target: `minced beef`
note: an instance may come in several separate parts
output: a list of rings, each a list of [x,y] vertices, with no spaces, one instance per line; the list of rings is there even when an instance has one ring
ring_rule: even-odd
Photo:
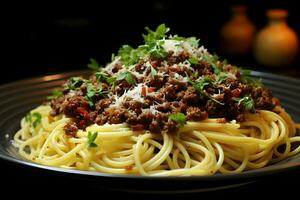
[[[219,61],[215,63],[223,73],[231,73],[225,80],[219,80],[219,74],[214,71],[214,66],[207,61],[199,61],[198,63],[189,65],[189,60],[191,56],[187,51],[176,55],[172,52],[169,52],[165,59],[150,57],[148,61],[140,60],[131,70],[129,77],[119,78],[117,75],[126,70],[118,61],[105,76],[108,76],[98,80],[95,76],[91,76],[89,81],[96,89],[91,93],[94,95],[99,95],[92,99],[87,97],[88,89],[84,83],[75,89],[65,87],[70,83],[65,83],[64,96],[53,99],[50,104],[52,108],[51,115],[55,115],[64,114],[74,120],[64,127],[66,134],[74,136],[78,129],[84,129],[88,126],[94,123],[101,125],[107,123],[112,124],[127,123],[133,130],[138,131],[148,130],[154,133],[169,132],[175,132],[183,125],[170,119],[170,115],[178,113],[183,113],[188,121],[199,121],[209,118],[217,118],[220,123],[235,119],[236,121],[244,121],[244,113],[251,112],[255,112],[255,109],[261,109],[272,110],[275,106],[281,103],[273,97],[271,91],[261,86],[257,86],[245,83],[239,69],[227,64],[223,64]],[[241,99],[247,95],[251,97],[255,105],[254,109],[250,110],[246,110]],[[143,84],[141,91],[137,91],[138,97],[134,94],[124,97],[122,96],[135,89],[139,84]],[[199,84],[203,77],[209,78],[210,82]],[[129,79],[136,84],[128,83]],[[152,67],[150,71],[149,62]],[[202,87],[202,91],[198,89]]]

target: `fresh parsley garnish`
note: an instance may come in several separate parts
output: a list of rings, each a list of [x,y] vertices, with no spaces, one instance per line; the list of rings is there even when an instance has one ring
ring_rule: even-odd
[[[41,123],[41,119],[42,117],[40,113],[36,112],[32,113],[30,112],[26,114],[25,119],[26,122],[31,123],[29,124],[35,128]]]
[[[253,99],[250,95],[247,95],[241,98],[234,98],[235,102],[236,100],[239,106],[242,105],[246,111],[255,112],[255,103]]]
[[[87,144],[89,148],[97,147],[98,145],[95,143],[94,143],[98,135],[98,132],[95,132],[91,133],[93,132],[88,132],[88,139]]]
[[[47,96],[47,100],[50,100],[63,96],[63,92],[59,90],[55,89],[51,92],[51,95]]]
[[[101,67],[95,59],[91,58],[90,61],[90,62],[87,66],[88,68],[94,71],[98,71]]]
[[[192,47],[197,48],[199,47],[199,39],[198,39],[195,37],[189,37],[184,40],[192,46]]]
[[[186,122],[186,116],[182,113],[174,113],[176,114],[171,114],[169,117],[169,119],[178,123],[182,126],[184,126],[184,125]]]
[[[107,77],[108,78],[107,74],[106,74],[102,71],[97,71],[95,74],[97,80],[100,81],[106,81]]]
[[[207,86],[213,83],[213,80],[206,76],[204,77],[199,80],[195,82],[191,82],[195,89],[198,93],[203,93],[205,86]]]
[[[120,57],[123,64],[127,66],[133,65],[137,63],[142,55],[143,53],[144,55],[143,51],[139,50],[140,49],[135,49],[132,47],[128,45],[124,45],[119,49],[118,54]]]
[[[85,97],[87,100],[90,107],[94,107],[94,98],[97,97],[105,97],[103,96],[107,93],[106,91],[102,91],[102,85],[100,84],[98,89],[96,89],[94,85],[91,83],[87,83],[86,86],[87,87],[87,91]]]
[[[220,72],[217,76],[215,82],[214,80],[214,84],[221,84],[222,83],[227,79],[228,75],[228,74],[224,72]]]
[[[117,81],[125,79],[126,80],[128,84],[133,85],[137,84],[136,83],[136,82],[132,74],[127,70],[124,70],[126,71],[120,73],[116,78],[116,82]]]
[[[150,70],[150,74],[153,76],[156,76],[157,74],[157,72],[155,68],[148,62],[146,64],[147,70],[146,68],[147,71]]]
[[[204,78],[203,76],[200,80],[196,80],[195,82],[191,80],[189,80],[189,82],[194,88],[198,93],[203,95],[210,99],[214,102],[220,105],[224,105],[224,103],[220,102],[214,98],[209,94],[205,91],[205,87],[212,84],[213,86],[214,82],[211,78],[210,78],[206,76]]]
[[[116,85],[117,77],[115,77],[111,76],[113,77],[108,77],[106,78],[106,82],[110,84],[111,85],[113,86],[111,87],[115,87]]]
[[[74,90],[79,87],[84,83],[84,80],[82,78],[78,77],[71,77],[68,82],[67,85],[67,89],[72,90]]]
[[[251,71],[246,69],[242,69],[240,68],[241,77],[239,78],[241,78],[241,82],[247,84],[248,84],[254,87],[259,87],[263,85],[262,82],[262,80],[260,79],[253,79],[247,76],[251,75]]]
[[[221,69],[217,64],[217,62],[219,58],[216,54],[212,55],[208,54],[210,53],[205,53],[202,58],[203,58],[204,61],[211,65],[211,67],[212,67],[215,74],[219,74],[222,70]]]
[[[196,57],[192,57],[188,59],[188,60],[191,65],[197,65],[199,62],[197,58]]]
[[[147,55],[150,55],[157,58],[164,58],[167,54],[167,53],[163,47],[164,41],[163,39],[166,37],[166,33],[170,30],[164,25],[166,24],[160,24],[155,31],[150,30],[147,26],[146,28],[147,34],[143,36],[145,44],[138,47],[136,49],[128,45],[124,45],[119,49],[118,54],[119,55],[122,62],[125,66],[128,66],[136,64],[139,60]]]
[[[150,67],[151,71],[150,71],[152,76],[156,76],[157,74],[157,73],[156,69],[152,66]]]
[[[156,31],[153,31],[147,27],[144,29],[149,33],[146,35],[143,34],[143,37],[146,44],[149,44],[161,39],[162,39],[166,37],[166,33],[168,33],[170,29],[165,26],[165,24],[163,24],[159,25],[156,29]]]

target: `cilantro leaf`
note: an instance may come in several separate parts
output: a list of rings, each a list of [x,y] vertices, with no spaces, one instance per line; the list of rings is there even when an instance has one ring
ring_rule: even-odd
[[[244,97],[240,98],[234,98],[235,102],[236,100],[239,106],[242,105],[246,111],[255,112],[255,103],[252,97],[250,96],[252,95],[245,95]]]
[[[139,51],[138,51],[132,47],[128,45],[124,45],[119,49],[118,54],[121,58],[122,63],[127,66],[133,65],[139,61],[140,57]]]
[[[68,82],[67,85],[67,89],[72,90],[74,90],[79,87],[84,83],[84,80],[82,78],[78,77],[71,77]]]
[[[182,113],[174,113],[176,114],[171,114],[169,117],[169,119],[178,123],[182,126],[184,126],[184,125],[186,122],[186,116]]]
[[[97,80],[100,81],[106,81],[107,77],[107,73],[106,75],[103,71],[97,71],[95,74]]]
[[[100,84],[98,89],[96,89],[94,85],[91,83],[87,83],[86,88],[87,86],[87,91],[85,97],[88,101],[88,103],[90,107],[94,107],[94,98],[97,97],[102,97],[107,93],[106,91],[102,91],[102,85]]]
[[[214,102],[220,105],[224,105],[224,103],[220,102],[214,98],[209,94],[205,91],[205,87],[211,84],[214,84],[213,80],[206,76],[204,77],[203,77],[199,80],[195,82],[194,82],[191,80],[189,80],[189,83],[193,85],[194,88],[198,93],[203,95],[210,99]]]
[[[151,55],[157,58],[163,58],[167,56],[167,52],[165,50],[162,45],[164,44],[164,41],[154,41],[145,45],[146,46],[147,46],[148,51],[150,54]]]
[[[261,78],[259,79],[254,79],[247,76],[251,75],[251,70],[243,69],[240,68],[241,75],[240,79],[241,77],[241,82],[247,84],[248,84],[254,87],[259,87],[263,85],[262,82]]]
[[[155,68],[151,65],[150,68],[150,72],[152,76],[156,76],[157,74],[157,72]]]
[[[205,54],[204,54],[202,58],[204,58],[202,59],[211,65],[213,69],[215,74],[219,74],[222,70],[221,69],[217,64],[217,62],[219,58],[215,53],[213,56],[207,53]]]
[[[136,82],[132,74],[127,70],[123,72],[122,72],[116,77],[116,81],[122,80],[124,79],[126,80],[128,84],[135,85],[136,83]]]
[[[117,79],[116,77],[107,77],[106,80],[106,82],[113,86],[114,87],[115,87]]]
[[[228,76],[228,74],[224,72],[220,72],[217,76],[217,78],[214,82],[214,84],[220,84],[226,80]]]
[[[87,66],[88,68],[94,71],[98,71],[101,67],[95,59],[91,58],[90,61],[90,62]]]
[[[197,58],[196,57],[192,57],[187,60],[191,63],[189,64],[196,65],[199,63]]]
[[[199,39],[198,39],[195,37],[189,37],[184,40],[192,46],[192,47],[197,48],[199,47]]]
[[[41,119],[42,117],[40,113],[36,112],[32,113],[30,112],[28,113],[27,113],[25,117],[25,121],[29,123],[29,124],[35,128],[41,123]]]
[[[162,39],[166,37],[166,34],[170,29],[165,26],[165,24],[163,24],[159,25],[156,29],[156,31],[154,31],[150,30],[147,26],[145,29],[148,33],[149,34],[145,35],[143,33],[143,37],[146,44],[148,43],[152,43],[153,41]]]
[[[198,81],[195,82],[193,86],[194,86],[195,90],[200,93],[202,93],[205,87],[206,86],[212,84],[213,80],[206,76],[204,77]]]
[[[63,96],[63,92],[59,90],[55,89],[51,92],[51,95],[47,96],[47,100],[50,100]]]
[[[94,143],[98,135],[98,132],[93,132],[95,133],[89,132],[88,133],[88,138],[87,136],[88,139],[87,144],[89,148],[97,147],[98,145],[95,143]]]

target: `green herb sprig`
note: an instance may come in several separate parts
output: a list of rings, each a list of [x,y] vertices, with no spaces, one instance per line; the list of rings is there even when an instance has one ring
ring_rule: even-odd
[[[182,113],[174,113],[176,114],[171,114],[169,117],[169,119],[180,124],[181,126],[185,126],[183,125],[186,124],[186,116]]]
[[[41,114],[37,112],[33,112],[33,113],[30,112],[26,114],[25,119],[26,122],[30,123],[31,126],[33,126],[33,128],[36,128],[41,122],[42,115]]]
[[[87,145],[89,148],[93,148],[98,146],[95,142],[96,139],[98,135],[98,132],[88,132],[88,136],[87,139],[88,137]]]

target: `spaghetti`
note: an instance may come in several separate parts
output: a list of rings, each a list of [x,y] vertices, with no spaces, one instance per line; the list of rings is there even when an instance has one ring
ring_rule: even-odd
[[[19,148],[19,153],[25,158],[44,165],[66,168],[120,174],[131,174],[165,176],[196,175],[210,175],[218,172],[225,173],[237,173],[247,170],[261,168],[272,162],[278,161],[299,153],[300,147],[292,150],[291,146],[292,142],[300,142],[300,136],[295,136],[296,131],[295,124],[284,110],[280,109],[280,115],[270,111],[262,110],[254,114],[246,114],[246,122],[240,123],[233,121],[226,123],[220,123],[215,119],[207,119],[200,122],[189,122],[175,134],[154,134],[147,131],[143,134],[131,130],[126,124],[104,125],[100,126],[95,124],[77,132],[76,138],[66,136],[63,128],[70,119],[62,115],[53,118],[49,114],[51,107],[47,105],[36,108],[30,112],[41,112],[42,120],[40,125],[34,128],[23,119],[21,123],[21,129],[16,134],[14,139]],[[98,147],[92,148],[87,147],[87,138],[88,132],[98,132],[95,142]],[[277,149],[282,145],[286,146],[283,152]]]
[[[259,80],[253,80],[248,77],[249,72],[231,65],[210,54],[203,46],[199,47],[199,40],[193,37],[188,38],[165,35],[169,30],[163,23],[154,31],[146,28],[148,35],[143,35],[145,44],[135,48],[124,44],[112,61],[102,69],[93,58],[88,66],[95,71],[90,78],[72,77],[64,83],[62,89],[53,91],[48,102],[30,111],[21,121],[21,129],[15,134],[14,141],[22,157],[37,163],[50,166],[107,173],[164,176],[209,175],[217,173],[239,173],[245,170],[257,169],[299,153],[300,147],[296,145],[300,140],[300,136],[295,135],[299,125],[295,124],[289,114],[281,107],[280,102]]]

